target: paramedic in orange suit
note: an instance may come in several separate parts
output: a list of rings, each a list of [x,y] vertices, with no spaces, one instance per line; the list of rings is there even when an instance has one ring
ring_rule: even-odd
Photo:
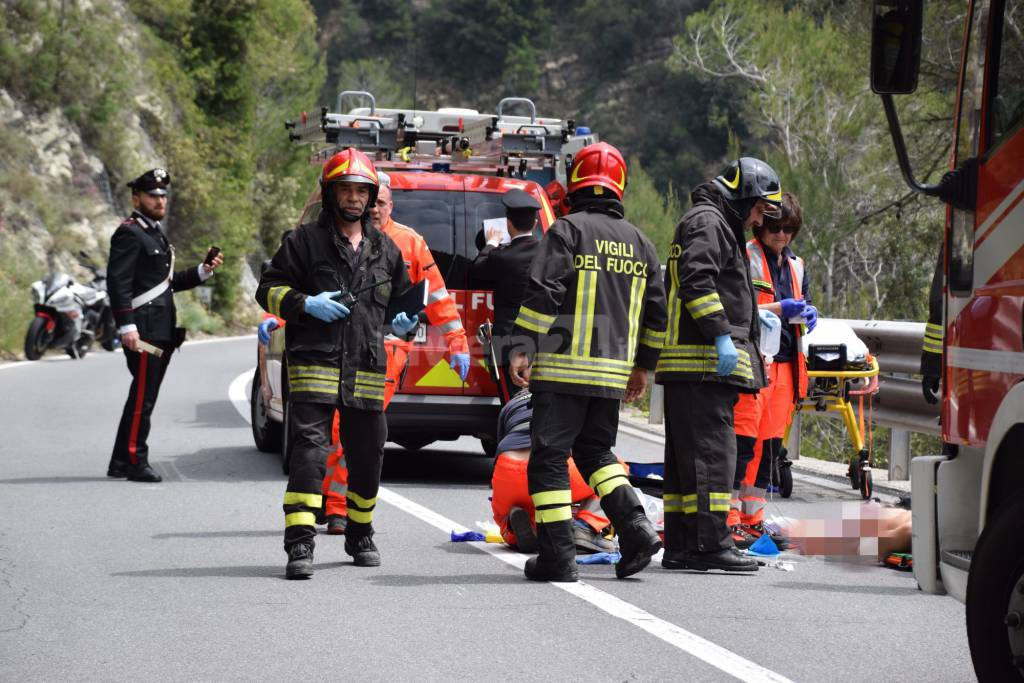
[[[429,322],[440,329],[448,345],[451,366],[464,382],[470,367],[470,358],[466,334],[454,300],[447,290],[442,276],[423,237],[414,230],[392,220],[393,198],[387,174],[380,171],[381,184],[375,207],[370,210],[374,225],[390,238],[400,248],[413,285],[427,279],[427,303],[425,311]],[[336,414],[333,429],[333,442],[339,445],[328,457],[323,489],[328,534],[343,534],[346,522],[346,498],[348,473],[338,433],[338,418]],[[384,339],[387,359],[384,405],[385,411],[398,386],[399,379],[406,365],[412,342],[389,335]]]

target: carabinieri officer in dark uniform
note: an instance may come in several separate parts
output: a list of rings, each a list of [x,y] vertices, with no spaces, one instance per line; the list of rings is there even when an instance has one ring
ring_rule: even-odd
[[[224,260],[220,253],[208,264],[202,264],[174,272],[174,251],[163,232],[160,222],[166,214],[170,176],[163,168],[155,168],[131,181],[133,213],[117,228],[112,237],[108,269],[108,290],[129,369],[133,379],[120,421],[107,476],[145,482],[159,482],[162,478],[149,466],[147,438],[150,428],[150,418],[171,355],[184,339],[184,329],[177,328],[173,292],[193,288],[211,276]]]
[[[493,289],[494,313],[492,336],[500,368],[499,399],[505,404],[518,390],[508,372],[508,358],[506,338],[511,332],[528,285],[530,265],[541,242],[533,235],[541,206],[531,195],[521,189],[511,189],[502,196],[502,202],[506,210],[507,226],[511,241],[500,246],[501,232],[491,227],[486,234],[487,244],[482,248],[471,266],[471,273],[474,278],[491,284],[489,288]]]

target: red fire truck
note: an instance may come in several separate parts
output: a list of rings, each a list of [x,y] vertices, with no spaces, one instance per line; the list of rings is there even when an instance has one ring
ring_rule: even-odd
[[[484,221],[505,222],[501,194],[516,187],[530,193],[541,204],[539,234],[556,220],[543,186],[564,172],[566,157],[596,138],[586,130],[577,131],[571,121],[537,117],[532,101],[521,98],[507,98],[499,103],[496,114],[482,114],[470,109],[410,110],[377,108],[373,95],[363,92],[342,92],[337,99],[338,111],[350,97],[365,98],[371,106],[351,109],[345,115],[322,110],[319,117],[304,116],[289,125],[291,140],[313,146],[312,163],[322,163],[340,148],[355,147],[371,156],[377,168],[388,173],[394,201],[393,219],[418,231],[425,239],[460,310],[470,345],[472,368],[464,383],[449,366],[445,341],[438,329],[421,324],[400,386],[387,411],[390,440],[413,451],[437,440],[451,440],[467,435],[479,438],[485,452],[492,452],[499,405],[496,386],[484,361],[484,347],[477,331],[493,317],[492,293],[473,281],[469,267],[484,242]],[[286,443],[287,389],[283,332],[275,332],[253,380],[252,403],[254,439],[262,450],[276,450]],[[310,197],[296,226],[315,219],[321,208],[318,188]],[[504,113],[511,106],[527,107],[529,116],[515,116]]]
[[[920,59],[923,19],[923,0],[875,0],[871,76],[873,90],[881,95],[904,179],[914,189],[946,203],[942,430],[946,455],[917,457],[912,464],[914,574],[922,590],[933,593],[947,592],[966,602],[967,630],[975,669],[981,681],[1004,681],[1024,679],[1024,324],[1024,24],[1024,0],[967,0],[950,169],[937,185],[924,185],[914,179],[891,95],[914,92]]]

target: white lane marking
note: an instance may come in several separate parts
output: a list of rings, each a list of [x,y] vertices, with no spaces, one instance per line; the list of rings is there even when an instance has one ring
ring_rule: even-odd
[[[228,390],[228,395],[231,402],[242,417],[246,422],[251,424],[251,415],[249,399],[249,395],[247,391],[247,385],[254,374],[256,368],[255,366],[236,377],[230,384]]]
[[[786,682],[790,679],[756,664],[724,648],[584,582],[572,584],[556,583],[551,584],[615,617],[619,618],[743,681],[761,681]],[[413,516],[447,534],[453,531],[461,533],[469,529],[385,487],[380,487],[378,494],[379,499]],[[469,544],[522,571],[527,557],[494,544],[476,542]],[[248,423],[250,418],[246,400],[238,401],[253,370],[249,370],[236,378],[229,387],[229,396],[238,411]]]
[[[634,605],[581,581],[577,583],[551,583],[556,587],[592,605],[616,618],[622,619],[673,646],[743,681],[768,681],[781,682],[790,680],[782,675],[767,669],[689,631],[657,617]],[[465,532],[469,529],[389,489],[381,487],[377,497],[447,534],[452,531]],[[522,571],[527,557],[498,545],[481,542],[474,542],[469,544]]]
[[[17,361],[0,363],[0,371],[7,370],[14,368],[38,366],[47,363],[62,361],[68,361],[73,360],[67,355],[61,356],[45,357],[38,361]],[[191,341],[185,341],[184,347],[235,341],[249,339],[256,339],[254,334],[227,337],[221,337]],[[90,358],[103,356],[94,351],[79,360],[89,360]]]

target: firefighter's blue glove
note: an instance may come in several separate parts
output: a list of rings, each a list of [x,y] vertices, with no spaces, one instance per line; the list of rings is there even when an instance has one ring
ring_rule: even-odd
[[[400,337],[406,335],[417,326],[419,322],[417,318],[410,319],[406,313],[403,311],[397,314],[391,323],[392,328],[396,335]]]
[[[715,338],[715,346],[718,358],[716,371],[719,376],[726,376],[730,375],[737,365],[739,356],[734,344],[729,333]]]
[[[816,307],[809,304],[805,304],[801,315],[803,318],[807,327],[808,332],[813,331],[816,326],[818,315]]]
[[[259,342],[264,345],[269,345],[271,337],[269,334],[280,326],[276,318],[269,318],[261,322],[258,327],[257,334]]]
[[[350,314],[349,308],[338,302],[331,299],[332,297],[340,295],[340,291],[322,292],[315,296],[307,296],[304,303],[304,310],[312,316],[324,322],[333,322],[344,318]]]
[[[759,316],[761,324],[767,329],[772,330],[778,328],[781,324],[779,317],[772,312],[766,309],[759,309]]]
[[[789,322],[794,318],[801,317],[805,306],[804,300],[800,299],[787,298],[780,301],[782,312],[782,318]]]
[[[470,357],[469,353],[453,353],[451,356],[450,367],[454,370],[457,366],[457,371],[462,381],[465,381],[470,368]]]

